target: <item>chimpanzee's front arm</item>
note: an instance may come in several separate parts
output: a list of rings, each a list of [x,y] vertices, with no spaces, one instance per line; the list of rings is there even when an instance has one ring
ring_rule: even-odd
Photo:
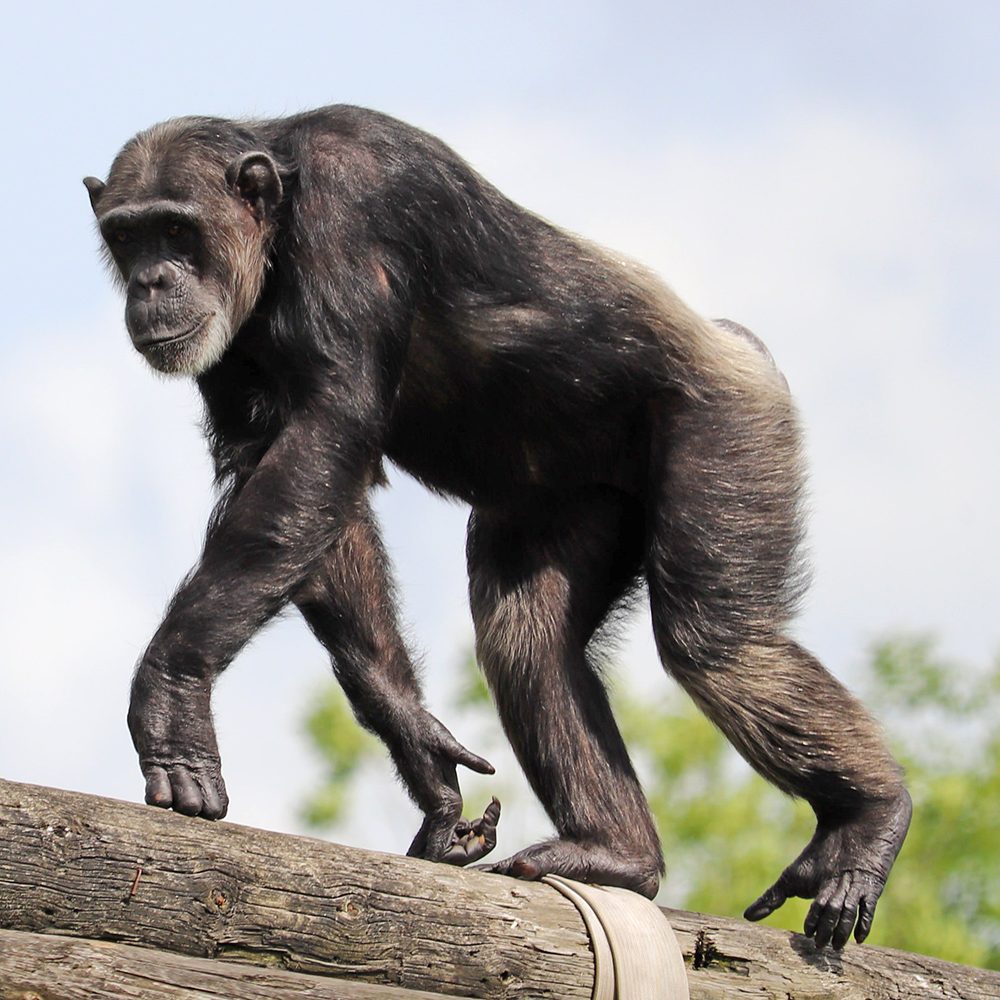
[[[219,818],[226,814],[227,798],[210,706],[213,681],[259,628],[293,598],[333,656],[337,673],[361,720],[384,739],[410,792],[427,817],[414,845],[421,856],[445,859],[452,853],[470,861],[487,852],[463,841],[456,853],[455,828],[466,835],[454,765],[461,763],[487,774],[492,766],[460,745],[421,704],[419,686],[396,626],[380,542],[368,511],[366,495],[371,476],[365,451],[330,412],[304,412],[289,421],[242,487],[220,512],[208,534],[202,558],[177,591],[135,674],[128,722],[146,782],[146,802],[191,815]],[[484,835],[479,827],[480,844],[492,839],[495,818]]]

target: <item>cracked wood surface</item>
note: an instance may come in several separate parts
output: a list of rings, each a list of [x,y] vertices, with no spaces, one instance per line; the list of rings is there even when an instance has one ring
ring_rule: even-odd
[[[584,925],[573,906],[548,886],[466,872],[452,867],[367,851],[345,849],[315,839],[280,835],[227,823],[212,823],[149,807],[0,781],[0,927],[114,941],[203,957],[234,960],[458,996],[497,997],[590,998],[594,963]]]
[[[231,962],[209,960],[113,943],[5,930],[0,930],[0,1000],[184,1000],[388,1000],[440,1000],[441,994],[359,982],[349,982]]]
[[[505,1000],[590,997],[595,966],[583,923],[573,906],[551,887],[223,823],[211,823],[139,805],[0,781],[0,928],[50,935],[107,941],[306,974],[334,978],[341,993],[302,993],[303,997],[352,997],[342,991],[355,982],[454,996]],[[851,944],[842,952],[817,951],[807,938],[737,920],[666,910],[685,956],[692,1000],[755,998],[762,1000],[925,1000],[999,1000],[1000,975],[916,955]],[[7,1000],[5,973],[0,963],[0,1000]],[[39,993],[60,1000],[75,994]]]

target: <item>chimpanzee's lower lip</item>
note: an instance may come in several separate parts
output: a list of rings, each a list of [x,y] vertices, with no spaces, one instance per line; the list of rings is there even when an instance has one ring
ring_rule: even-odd
[[[182,342],[194,336],[204,327],[211,317],[207,315],[197,320],[194,325],[182,333],[165,337],[145,336],[141,338],[133,338],[133,343],[136,348],[142,349],[165,346]]]

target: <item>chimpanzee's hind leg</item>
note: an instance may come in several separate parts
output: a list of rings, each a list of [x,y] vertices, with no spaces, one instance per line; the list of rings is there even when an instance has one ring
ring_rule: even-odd
[[[815,898],[804,928],[820,944],[842,947],[853,929],[859,942],[867,935],[877,901],[907,829],[911,807],[899,770],[867,712],[814,658],[783,634],[802,585],[797,559],[802,472],[795,412],[782,382],[763,364],[757,378],[722,379],[700,398],[664,403],[656,414],[649,505],[650,541],[647,570],[655,635],[664,664],[753,767],[785,792],[808,799],[817,814],[817,832],[802,854],[745,913],[759,920],[793,895]]]
[[[529,848],[488,869],[533,880],[551,872],[583,881],[628,887],[649,896],[655,895],[662,867],[661,851],[649,810],[613,717],[603,685],[586,654],[587,644],[607,613],[631,587],[640,569],[644,534],[641,510],[637,502],[614,490],[594,488],[558,504],[504,512],[476,510],[470,520],[468,546],[471,603],[476,627],[478,657],[492,690],[506,734],[531,785],[557,829],[558,839]]]

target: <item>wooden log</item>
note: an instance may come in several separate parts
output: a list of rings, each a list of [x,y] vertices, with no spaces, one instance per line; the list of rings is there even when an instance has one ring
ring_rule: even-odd
[[[0,927],[123,942],[201,957],[236,959],[293,971],[322,974],[450,995],[481,997],[590,998],[595,965],[584,926],[573,906],[551,888],[375,852],[345,849],[315,839],[284,836],[226,823],[212,823],[149,807],[0,781]]]
[[[860,1000],[1000,1000],[1000,973],[897,950],[850,943],[840,952],[816,948],[811,938],[734,919],[663,908],[679,941],[687,964],[691,1000]]]
[[[582,921],[571,904],[550,887],[221,823],[213,824],[142,806],[0,781],[0,927],[147,946],[181,954],[256,963],[267,967],[441,994],[501,1000],[591,996],[595,964]],[[820,951],[801,936],[740,921],[667,910],[688,965],[691,1000],[715,1000],[749,996],[779,1000],[917,1000],[998,1000],[1000,975],[916,955],[851,944],[842,952]]]
[[[121,1000],[126,997],[147,1000],[331,1000],[441,1000],[441,994],[359,982],[349,982],[231,962],[197,958],[113,943],[5,930],[0,930],[0,1000]]]

